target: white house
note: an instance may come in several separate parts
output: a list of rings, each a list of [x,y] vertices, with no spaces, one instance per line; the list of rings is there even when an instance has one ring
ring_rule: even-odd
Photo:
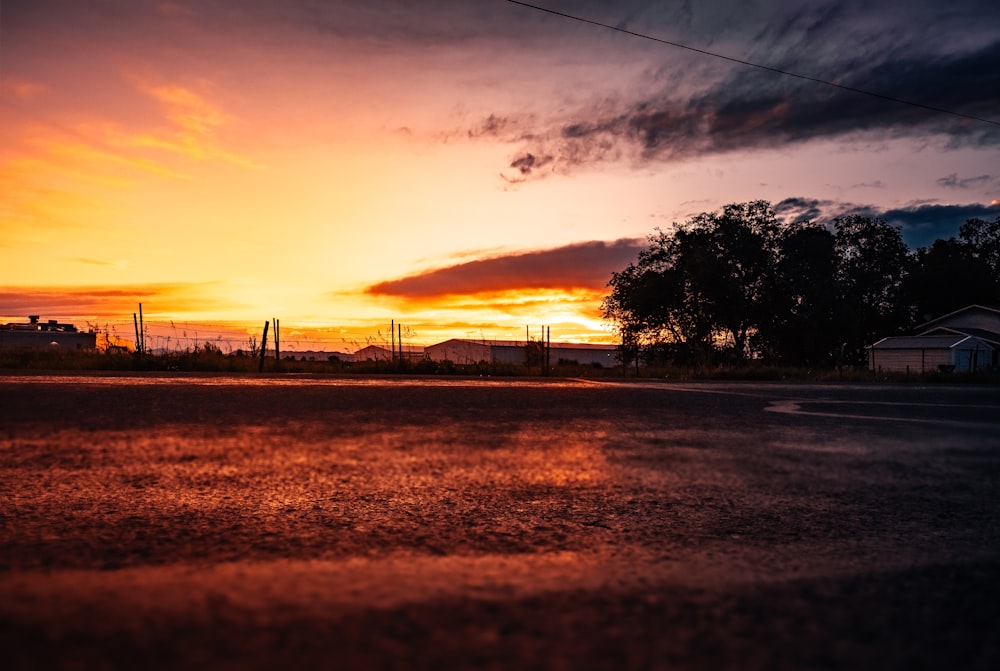
[[[869,347],[869,363],[872,370],[883,372],[925,373],[939,371],[972,372],[991,369],[997,350],[984,340],[970,335],[953,334],[892,337],[884,338]]]
[[[940,370],[951,370],[962,372],[993,370],[1000,368],[1000,308],[980,305],[971,305],[934,319],[920,326],[916,335],[884,338],[869,347],[869,365],[874,370],[922,373]]]

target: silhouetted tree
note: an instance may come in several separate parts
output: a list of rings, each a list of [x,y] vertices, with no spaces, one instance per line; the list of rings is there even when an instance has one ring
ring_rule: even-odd
[[[888,225],[883,219],[852,215],[834,220],[835,244],[839,265],[837,277],[841,292],[841,309],[838,321],[841,327],[845,355],[848,362],[860,364],[865,363],[865,347],[882,337],[900,332],[912,325],[901,299],[903,281],[910,267],[910,255],[899,229]]]
[[[667,343],[677,358],[689,361],[696,360],[709,344],[712,329],[699,290],[700,285],[698,264],[682,254],[680,242],[676,236],[660,232],[649,237],[649,247],[641,251],[637,262],[612,275],[609,285],[611,291],[602,304],[604,317],[612,321],[622,339],[625,356],[629,358],[654,345]]]
[[[972,246],[953,237],[946,240],[939,240],[916,252],[912,269],[904,284],[904,295],[916,322],[924,322],[951,312],[973,303],[991,304],[997,301],[998,289],[998,278],[981,256],[976,254]]]
[[[1000,215],[992,223],[978,218],[969,219],[960,227],[959,236],[960,241],[968,247],[971,256],[983,262],[995,278],[1000,278]],[[1000,298],[997,298],[994,303],[1000,302]]]
[[[760,343],[759,348],[768,359],[788,365],[822,365],[830,362],[839,351],[841,341],[838,308],[840,304],[840,290],[837,280],[838,265],[834,234],[818,224],[807,222],[785,228],[780,234],[774,270],[771,276],[769,311],[759,322],[757,338]]]
[[[720,212],[696,215],[669,234],[660,231],[649,237],[649,247],[640,252],[637,262],[612,275],[609,294],[602,304],[605,318],[612,321],[622,337],[624,355],[630,360],[641,351],[646,360],[668,360],[678,363],[706,363],[726,352],[739,362],[749,355],[784,364],[811,366],[836,363],[865,363],[866,347],[882,337],[906,331],[921,322],[972,303],[1000,304],[1000,216],[993,222],[970,218],[961,228],[957,239],[941,240],[912,254],[903,241],[900,230],[877,218],[854,215],[835,219],[831,230],[814,223],[780,225],[767,201],[726,205]]]
[[[737,360],[742,360],[749,352],[749,339],[767,310],[768,274],[771,270],[779,227],[770,205],[764,201],[727,205],[721,212],[698,215],[668,234],[661,231],[649,238],[650,246],[640,252],[638,262],[614,274],[610,282],[611,292],[602,305],[605,317],[615,323],[624,341],[634,342],[648,350],[654,344],[661,353],[666,342],[676,359],[692,362],[704,362],[720,342],[727,343]]]
[[[715,334],[723,336],[738,362],[749,354],[749,338],[771,311],[770,276],[773,271],[779,228],[774,212],[765,200],[724,206],[722,213],[700,214],[677,232],[685,256],[696,264],[710,324]]]

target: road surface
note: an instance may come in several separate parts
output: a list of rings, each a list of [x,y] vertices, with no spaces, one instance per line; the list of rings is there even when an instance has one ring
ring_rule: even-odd
[[[0,378],[0,645],[9,669],[143,668],[540,669],[825,669],[1000,668],[1000,388],[988,387],[351,378],[7,375]]]

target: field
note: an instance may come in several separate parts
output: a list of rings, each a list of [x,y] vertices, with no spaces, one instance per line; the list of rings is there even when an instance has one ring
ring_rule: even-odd
[[[76,374],[0,376],[0,645],[7,669],[143,668],[262,669],[276,668],[801,669],[1000,668],[1000,388],[995,386],[839,385],[397,378]]]

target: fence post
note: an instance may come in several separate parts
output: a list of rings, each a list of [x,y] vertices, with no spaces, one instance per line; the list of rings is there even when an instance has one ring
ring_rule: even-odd
[[[265,321],[264,325],[263,332],[260,356],[259,363],[259,368],[258,372],[263,372],[264,368],[265,355],[266,355],[267,338],[269,323],[269,321]]]
[[[275,360],[278,361],[280,360],[279,344],[280,332],[280,320],[274,318],[274,336],[275,356]]]

